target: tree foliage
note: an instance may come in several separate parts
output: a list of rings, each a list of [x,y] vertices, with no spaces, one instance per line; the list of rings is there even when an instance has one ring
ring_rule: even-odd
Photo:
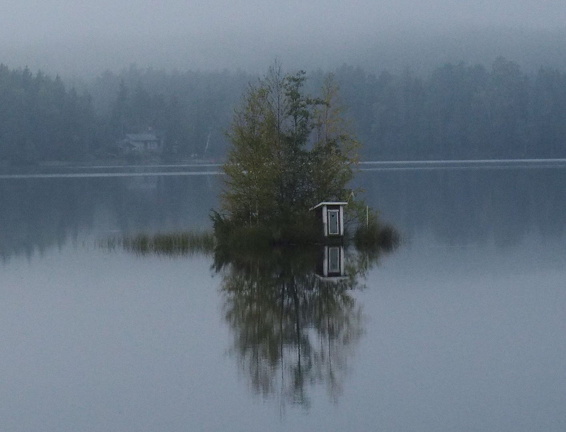
[[[349,132],[342,115],[337,88],[331,76],[326,79],[319,97],[314,98],[305,94],[304,87],[306,77],[303,71],[292,74],[283,74],[279,65],[274,65],[264,78],[249,87],[241,106],[235,113],[229,135],[232,146],[223,169],[226,175],[226,182],[222,197],[222,210],[227,220],[238,226],[250,225],[270,228],[278,231],[308,226],[311,216],[307,210],[322,200],[348,200],[353,193],[348,184],[352,180],[357,162],[358,142]]]

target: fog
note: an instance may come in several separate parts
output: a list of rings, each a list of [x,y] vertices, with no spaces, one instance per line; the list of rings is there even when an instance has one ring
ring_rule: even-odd
[[[425,62],[462,61],[493,61],[493,56],[502,55],[521,61],[550,63],[561,54],[565,40],[566,2],[555,0],[474,1],[438,0],[419,2],[412,0],[303,1],[231,0],[168,1],[144,0],[102,0],[95,2],[63,0],[5,0],[0,7],[0,61],[13,67],[26,66],[64,75],[94,75],[106,69],[119,69],[132,64],[163,68],[264,70],[276,57],[291,67],[332,67],[345,62],[374,67],[422,67]],[[521,42],[530,42],[534,47],[521,47]]]

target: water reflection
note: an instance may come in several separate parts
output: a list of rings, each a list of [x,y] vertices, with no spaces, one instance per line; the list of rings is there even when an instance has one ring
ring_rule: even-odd
[[[331,399],[335,402],[341,393],[349,362],[364,331],[362,308],[355,300],[354,291],[362,288],[368,270],[377,264],[381,256],[398,248],[397,233],[391,228],[394,235],[390,240],[368,245],[362,249],[347,248],[343,244],[321,245],[309,247],[245,248],[228,248],[215,242],[211,233],[176,233],[115,238],[100,243],[100,247],[111,249],[119,248],[139,256],[156,255],[176,257],[213,254],[212,269],[222,277],[220,289],[223,306],[223,316],[232,333],[233,341],[229,350],[246,376],[254,393],[265,397],[278,396],[283,404],[290,403],[310,407],[309,389],[318,385],[325,386]]]
[[[367,192],[368,198],[375,208],[382,210],[385,218],[393,221],[408,236],[418,233],[431,233],[439,243],[454,245],[484,244],[492,242],[499,248],[508,248],[520,244],[528,233],[535,233],[551,239],[563,237],[566,227],[566,218],[562,217],[566,212],[566,169],[559,165],[554,169],[547,168],[479,169],[469,169],[410,171],[364,172],[359,177],[360,184]]]
[[[350,250],[346,254],[342,246],[314,249],[277,249],[260,253],[242,253],[217,252],[214,267],[222,276],[221,288],[224,318],[230,328],[233,338],[230,354],[235,357],[253,392],[266,398],[277,397],[282,404],[291,403],[309,407],[314,387],[323,386],[332,400],[337,400],[342,391],[349,364],[364,330],[363,311],[353,292],[362,288],[365,274],[370,267],[376,264],[382,251],[370,255]]]
[[[161,176],[145,176],[86,178],[53,178],[45,179],[29,178],[0,180],[0,262],[8,262],[12,256],[22,255],[29,258],[52,248],[62,248],[65,244],[81,242],[87,234],[106,239],[109,233],[131,234],[196,229],[210,226],[208,210],[216,205],[216,176]]]

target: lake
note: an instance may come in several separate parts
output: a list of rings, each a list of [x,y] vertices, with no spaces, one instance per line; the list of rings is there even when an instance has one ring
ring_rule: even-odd
[[[402,234],[402,244],[394,251],[380,255],[369,265],[335,282],[314,275],[318,256],[276,254],[258,262],[220,262],[216,256],[196,254],[176,256],[137,253],[110,246],[104,240],[132,234],[210,229],[209,210],[216,207],[221,178],[217,166],[63,167],[0,172],[0,429],[6,431],[370,431],[565,431],[566,420],[566,163],[562,161],[461,162],[364,164],[357,180],[370,204]]]

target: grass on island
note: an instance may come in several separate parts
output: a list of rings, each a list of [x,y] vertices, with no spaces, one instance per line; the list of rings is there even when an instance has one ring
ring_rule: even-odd
[[[210,232],[196,232],[188,231],[184,232],[165,233],[152,235],[144,234],[140,234],[118,238],[110,238],[102,242],[102,246],[112,249],[119,247],[127,251],[142,255],[154,254],[159,255],[177,256],[199,254],[205,255],[214,253],[215,243],[214,234]]]
[[[308,249],[316,246],[338,242],[346,247],[353,246],[359,251],[365,253],[390,252],[397,248],[400,242],[399,233],[391,225],[379,223],[377,219],[373,219],[366,225],[358,225],[353,231],[353,235],[347,235],[340,239],[322,238],[318,231],[307,225],[300,226],[285,230],[275,230],[259,226],[243,226],[237,227],[223,220],[216,220],[214,231],[185,231],[150,235],[145,233],[120,237],[113,237],[100,241],[99,245],[104,248],[113,249],[120,248],[127,251],[141,255],[158,255],[177,256],[201,254],[211,255],[229,251],[264,253],[276,247],[293,246]]]

